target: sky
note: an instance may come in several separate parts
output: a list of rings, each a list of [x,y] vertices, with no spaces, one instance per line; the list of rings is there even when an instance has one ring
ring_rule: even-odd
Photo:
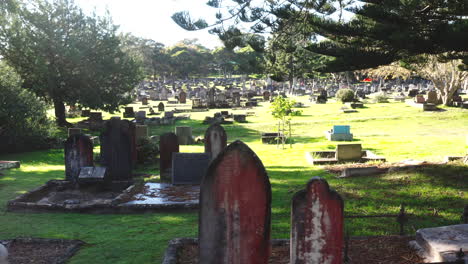
[[[210,7],[205,4],[208,0],[75,0],[76,4],[89,14],[95,10],[98,15],[104,15],[107,9],[114,20],[114,24],[120,25],[120,32],[128,32],[138,37],[152,39],[158,42],[164,43],[166,46],[170,46],[184,39],[190,39],[197,38],[200,44],[212,49],[217,46],[223,46],[217,36],[209,34],[207,30],[191,32],[183,29],[176,24],[171,18],[172,14],[179,11],[189,11],[192,16],[196,19],[201,17],[209,21],[214,19],[216,9]]]

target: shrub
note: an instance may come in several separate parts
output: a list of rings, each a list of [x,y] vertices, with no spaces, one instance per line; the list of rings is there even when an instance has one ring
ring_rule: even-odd
[[[354,100],[355,94],[353,90],[349,89],[339,89],[336,94],[336,98],[342,102],[343,103],[347,102],[351,102]]]
[[[157,143],[148,138],[141,138],[137,140],[137,160],[138,164],[152,163],[156,163],[156,160],[159,153],[159,148]]]
[[[388,103],[389,101],[389,97],[383,93],[380,93],[376,95],[373,99],[374,102],[377,103]]]
[[[51,144],[55,141],[52,136],[56,128],[53,121],[47,118],[47,105],[32,93],[20,87],[22,83],[20,78],[13,69],[0,62],[0,143],[0,153],[9,153],[49,148]]]

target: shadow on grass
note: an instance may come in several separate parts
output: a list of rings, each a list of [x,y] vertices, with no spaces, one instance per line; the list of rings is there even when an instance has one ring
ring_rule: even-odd
[[[414,171],[403,171],[376,176],[365,176],[352,178],[340,179],[322,170],[309,169],[298,166],[271,166],[267,168],[273,190],[272,205],[272,215],[273,223],[278,222],[280,232],[287,232],[288,225],[283,224],[289,218],[291,198],[298,191],[304,189],[308,180],[315,176],[327,179],[331,188],[336,190],[344,199],[346,215],[398,214],[401,203],[405,205],[408,213],[412,215],[406,231],[412,232],[420,228],[446,225],[459,224],[464,205],[467,203],[466,194],[468,187],[468,171],[466,166],[433,166]],[[394,218],[370,218],[368,219],[345,219],[352,230],[353,235],[368,235],[376,232],[390,234],[396,234],[399,230]],[[372,231],[377,226],[376,230]]]

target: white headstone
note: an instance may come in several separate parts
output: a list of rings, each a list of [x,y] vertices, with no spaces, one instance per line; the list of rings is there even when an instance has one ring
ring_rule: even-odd
[[[0,245],[0,264],[8,264],[8,252],[6,248],[1,244]]]

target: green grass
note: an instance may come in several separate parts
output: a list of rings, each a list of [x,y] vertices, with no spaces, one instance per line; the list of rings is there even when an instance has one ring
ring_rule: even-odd
[[[345,214],[377,214],[398,212],[400,204],[404,203],[408,211],[414,215],[408,226],[408,230],[413,233],[418,228],[459,223],[463,205],[468,203],[468,166],[460,164],[455,164],[409,172],[393,173],[379,176],[338,179],[321,168],[307,164],[305,157],[307,151],[335,149],[336,143],[325,140],[324,132],[337,124],[350,125],[356,141],[363,144],[364,149],[369,149],[393,162],[408,159],[439,161],[446,155],[463,155],[467,151],[466,138],[468,131],[468,110],[447,108],[440,112],[425,112],[402,103],[369,104],[357,113],[345,114],[339,111],[341,104],[330,102],[325,105],[313,105],[303,109],[303,116],[293,118],[295,143],[292,148],[279,149],[274,145],[261,145],[260,132],[275,132],[276,124],[268,112],[268,103],[254,110],[257,116],[247,117],[248,123],[225,126],[230,141],[240,139],[247,143],[258,155],[268,171],[273,190],[272,213],[272,238],[285,238],[289,236],[290,200],[295,191],[300,190],[311,177],[318,176],[324,177],[345,198]],[[63,150],[43,151],[2,156],[3,160],[20,160],[22,164],[20,169],[6,171],[4,176],[0,176],[0,239],[19,237],[35,237],[81,239],[88,245],[72,259],[71,263],[160,263],[169,240],[176,237],[197,237],[197,213],[174,213],[135,215],[30,214],[6,213],[5,209],[7,201],[52,179],[64,179]],[[353,235],[395,234],[399,231],[394,219],[346,219],[346,229]],[[176,124],[193,126],[193,135],[203,135],[207,126],[200,124],[204,117],[217,111],[213,110],[209,112],[191,113],[191,120],[180,121]],[[151,136],[174,130],[174,126],[151,127]],[[181,146],[181,151],[190,152],[203,151],[203,145]],[[136,171],[159,174],[153,165]],[[159,102],[150,102],[154,107]],[[297,98],[305,102],[306,97]],[[112,115],[104,114],[105,119]],[[81,119],[70,119],[75,122]]]

